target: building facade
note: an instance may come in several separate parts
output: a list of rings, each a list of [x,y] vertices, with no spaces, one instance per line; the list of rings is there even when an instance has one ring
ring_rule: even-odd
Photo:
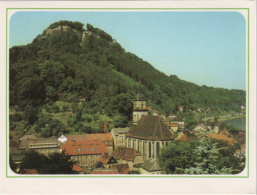
[[[110,133],[103,133],[99,134],[94,134],[78,135],[68,135],[67,137],[68,141],[72,141],[87,140],[99,140],[107,146],[108,152],[109,153],[111,153],[113,150],[114,143],[113,141],[112,134]]]
[[[116,149],[118,147],[126,147],[127,143],[126,145],[126,135],[129,129],[130,128],[114,128],[111,130],[112,138],[113,136],[114,145],[114,149]]]
[[[72,160],[74,160],[74,162],[80,166],[87,167],[94,167],[100,157],[103,153],[108,153],[108,151],[106,145],[104,144],[99,140],[80,140],[78,141],[67,141],[61,148],[66,151],[64,152],[68,155],[70,155]]]
[[[19,149],[22,150],[32,150],[32,149],[36,151],[45,155],[47,155],[50,153],[58,152],[62,152],[61,147],[61,142],[57,140],[57,139],[53,137],[54,138],[40,138],[29,140],[22,140],[21,144]]]

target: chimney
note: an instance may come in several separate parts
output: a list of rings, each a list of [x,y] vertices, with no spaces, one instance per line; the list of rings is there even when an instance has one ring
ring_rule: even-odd
[[[107,133],[108,133],[107,126],[107,121],[105,121],[104,124],[104,132]]]

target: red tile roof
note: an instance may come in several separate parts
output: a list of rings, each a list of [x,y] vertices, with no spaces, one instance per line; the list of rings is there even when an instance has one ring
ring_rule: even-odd
[[[171,123],[167,124],[167,126],[172,127],[178,127],[178,123]]]
[[[119,148],[121,147],[118,148],[112,152],[112,156],[116,159],[120,159],[130,161],[134,161],[134,160],[136,156],[140,156],[141,154],[137,151],[135,149],[127,148]]]
[[[232,145],[237,142],[234,138],[229,138],[227,135],[223,134],[209,134],[209,138],[212,139],[216,139],[220,140],[227,141],[229,145]]]
[[[107,153],[103,153],[99,159],[97,160],[100,162],[104,164],[114,163],[118,163],[117,162],[113,156]]]
[[[128,174],[130,172],[130,168],[129,168],[128,164],[118,164],[116,165],[111,165],[109,166],[113,169],[117,169],[120,174]]]
[[[69,155],[82,155],[99,154],[106,153],[108,152],[107,148],[108,147],[99,140],[80,140],[78,141],[67,141],[61,148]]]
[[[188,142],[190,140],[189,136],[188,138],[185,134],[176,140],[181,141]]]
[[[81,168],[81,167],[76,164],[73,164],[73,166],[72,170],[78,172],[84,172],[85,170]]]
[[[174,137],[167,128],[167,127],[163,122],[159,116],[149,116],[143,115],[138,124],[139,125],[133,125],[129,130],[127,134],[127,137],[140,138],[144,139],[159,140],[170,140],[174,138]]]
[[[75,141],[84,140],[100,140],[104,143],[109,146],[112,146],[113,145],[113,141],[112,134],[110,133],[104,133],[102,134],[94,134],[78,135],[68,135],[67,138],[68,141],[77,140]]]

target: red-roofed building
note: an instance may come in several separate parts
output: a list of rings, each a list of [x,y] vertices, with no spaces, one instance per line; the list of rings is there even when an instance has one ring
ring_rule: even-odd
[[[211,139],[215,139],[225,141],[230,145],[234,145],[233,144],[238,142],[233,138],[230,138],[224,133],[220,133],[222,134],[209,134],[209,138]]]
[[[99,140],[106,145],[109,153],[111,153],[113,150],[113,144],[114,146],[112,135],[111,133],[103,133],[101,134],[94,134],[78,135],[68,135],[67,137],[68,141],[72,141],[76,140],[74,141],[85,140]]]
[[[173,133],[177,132],[178,128],[179,128],[179,124],[177,123],[168,123],[167,126],[170,132]]]
[[[119,164],[128,164],[130,169],[134,168],[133,167],[133,165],[142,163],[144,162],[143,158],[139,152],[134,149],[128,148],[118,148],[112,152],[112,156],[116,159]]]
[[[110,165],[110,168],[113,169],[117,169],[120,174],[129,174],[130,170],[129,166],[127,165],[129,164],[118,164],[116,165]]]
[[[176,139],[176,140],[185,142],[189,142],[190,140],[190,139],[187,135],[182,132],[181,131],[181,135],[180,133],[179,135]]]
[[[85,170],[81,168],[81,167],[76,164],[73,164],[73,166],[72,170],[80,174],[84,174],[85,172]]]
[[[78,165],[87,167],[91,167],[95,165],[97,161],[103,153],[108,153],[108,151],[106,145],[104,144],[99,140],[80,140],[78,141],[68,141],[61,147],[63,151],[64,149],[65,151],[65,153],[71,156],[71,159],[75,161]]]
[[[103,153],[99,159],[98,158],[98,162],[102,163],[103,164],[105,168],[109,168],[111,164],[116,164],[118,163],[115,158],[111,155],[107,153]]]

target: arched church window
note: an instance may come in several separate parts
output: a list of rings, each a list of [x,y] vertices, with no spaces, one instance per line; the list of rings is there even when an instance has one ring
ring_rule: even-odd
[[[158,157],[159,153],[160,146],[158,141],[156,144],[156,154]]]

